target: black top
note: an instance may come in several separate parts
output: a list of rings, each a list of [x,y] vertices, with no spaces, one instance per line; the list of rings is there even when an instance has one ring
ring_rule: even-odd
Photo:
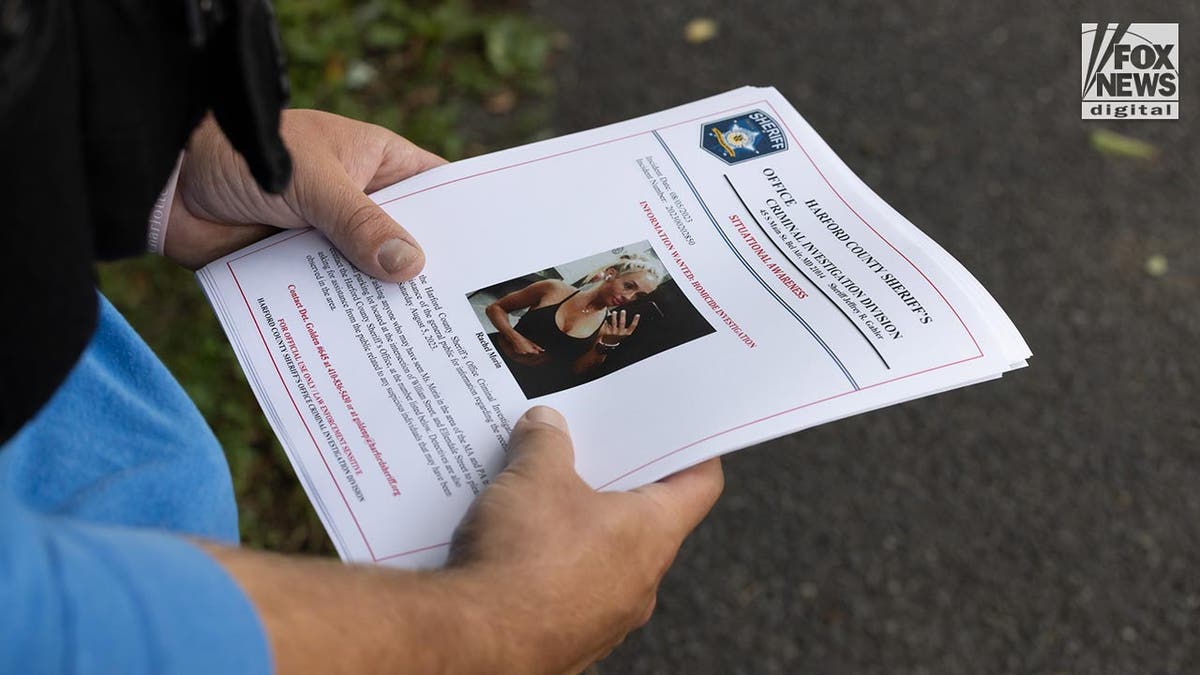
[[[9,437],[43,405],[74,364],[94,329],[96,306],[93,260],[134,255],[144,251],[148,214],[191,130],[210,107],[262,186],[279,191],[290,177],[290,164],[277,132],[279,111],[286,95],[269,6],[262,0],[22,0],[4,0],[0,14],[0,152],[5,166],[0,181],[0,285],[7,314],[0,323],[0,443]]]
[[[553,305],[528,310],[513,328],[518,332],[541,347],[556,359],[572,361],[580,356],[590,348],[595,335],[599,328],[588,336],[580,338],[571,336],[563,332],[557,325],[556,314],[559,307],[580,291],[577,290],[565,299]]]

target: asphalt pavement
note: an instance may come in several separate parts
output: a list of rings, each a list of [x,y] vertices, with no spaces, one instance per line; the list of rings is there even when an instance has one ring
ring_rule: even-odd
[[[1035,352],[1029,368],[994,381],[819,427],[728,457],[726,495],[687,545],[663,585],[656,618],[595,669],[604,673],[1200,673],[1200,306],[1200,77],[1200,3],[891,1],[594,3],[533,1],[533,11],[565,33],[567,45],[556,58],[556,134],[644,114],[746,84],[774,84],[867,184],[965,264],[1007,310]],[[1180,23],[1181,120],[1175,122],[1096,122],[1080,120],[1080,22],[1133,20]],[[1091,138],[1101,128],[1147,142],[1157,150],[1150,160],[1099,152]],[[717,37],[699,44],[684,40],[685,24],[699,16],[716,21]]]

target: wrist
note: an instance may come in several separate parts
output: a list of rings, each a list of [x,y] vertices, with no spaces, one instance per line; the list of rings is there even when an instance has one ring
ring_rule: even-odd
[[[164,255],[165,239],[174,205],[180,171],[185,153],[181,151],[161,193],[153,205],[148,222],[147,233],[147,251],[153,254]]]
[[[500,316],[494,316],[488,315],[499,336],[511,343],[514,341],[515,337],[519,335],[508,318],[506,313]]]
[[[617,349],[620,345],[620,341],[610,338],[606,340],[603,336],[598,336],[596,341],[593,346],[595,351],[601,355],[605,355]]]
[[[548,645],[539,635],[539,627],[533,624],[542,619],[538,612],[525,612],[518,602],[506,600],[505,589],[511,588],[511,580],[491,579],[473,564],[430,573],[445,590],[447,601],[459,607],[460,625],[454,627],[455,632],[461,634],[469,649],[463,650],[457,663],[449,664],[448,672],[483,673],[496,673],[498,665],[506,672],[542,672],[538,665],[546,660]],[[549,636],[548,629],[540,631],[542,636]]]

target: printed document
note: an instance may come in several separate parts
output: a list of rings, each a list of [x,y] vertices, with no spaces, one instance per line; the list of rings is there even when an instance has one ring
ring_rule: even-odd
[[[197,273],[259,401],[343,559],[411,567],[442,564],[451,535],[470,504],[503,467],[511,425],[533,404],[561,410],[571,425],[579,474],[596,489],[625,489],[648,483],[706,459],[821,423],[987,379],[1024,365],[1031,353],[1010,320],[982,286],[951,256],[861,183],[782,96],[772,88],[747,87],[660,113],[439,167],[375,193],[372,198],[419,240],[428,260],[422,274],[405,284],[385,283],[358,272],[317,230],[286,231],[208,265]]]

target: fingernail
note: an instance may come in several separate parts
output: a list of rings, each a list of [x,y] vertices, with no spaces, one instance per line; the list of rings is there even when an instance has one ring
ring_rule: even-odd
[[[557,411],[552,408],[545,406],[535,406],[527,411],[523,416],[523,419],[532,422],[547,424],[563,431],[567,431],[567,424],[565,418]]]
[[[419,254],[414,246],[400,238],[394,238],[387,241],[379,248],[378,261],[385,271],[391,274],[397,273],[411,264]]]

